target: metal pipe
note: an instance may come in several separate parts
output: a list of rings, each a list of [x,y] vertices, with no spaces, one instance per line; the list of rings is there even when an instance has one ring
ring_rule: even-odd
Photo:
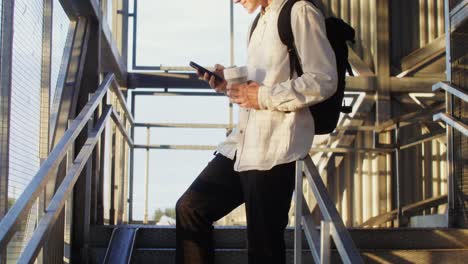
[[[331,241],[330,237],[331,235],[330,233],[331,225],[329,221],[322,221],[321,224],[321,239],[320,256],[321,264],[329,264],[331,259]]]
[[[130,225],[133,221],[133,198],[134,178],[134,146],[131,146],[130,151],[130,161],[129,192],[129,223]],[[135,95],[132,90],[131,96],[132,100],[131,101],[132,105],[131,106],[131,112],[132,116],[135,116]],[[133,142],[135,142],[135,137],[134,139],[135,131],[135,126],[131,126],[131,132],[130,136]]]
[[[399,162],[400,156],[400,136],[399,138],[400,130],[400,126],[399,121],[396,125],[394,132],[395,138],[395,165],[397,196],[397,221],[398,227],[401,227],[402,223],[402,198],[401,181],[400,166]]]
[[[457,204],[456,200],[457,194],[457,189],[455,183],[455,177],[454,173],[455,169],[454,162],[454,148],[455,144],[454,139],[454,127],[448,125],[446,126],[447,136],[447,160],[446,164],[447,172],[448,202],[447,219],[447,224],[449,228],[455,226],[456,218],[456,214]],[[446,93],[446,98],[447,110],[451,115],[453,112],[453,95]]]
[[[134,0],[133,15],[133,38],[132,57],[132,70],[134,70],[137,68],[136,61],[136,56],[137,34],[137,29],[138,11],[138,1],[136,0]]]
[[[111,148],[110,152],[111,158],[111,164],[110,185],[110,198],[109,219],[109,224],[114,226],[115,222],[115,186],[116,164],[116,127],[115,125],[111,125]]]
[[[172,128],[192,128],[213,129],[228,129],[233,127],[233,125],[231,124],[198,124],[178,123],[135,123],[135,127],[151,127]],[[232,122],[231,120],[230,123]]]
[[[294,244],[294,264],[302,264],[302,218],[303,214],[302,211],[303,189],[303,161],[298,160],[300,161],[296,161],[295,178],[296,178],[295,195],[295,221]]]
[[[150,157],[149,156],[150,152],[150,148],[148,146],[146,149],[146,164],[145,183],[145,192],[144,211],[144,224],[148,224],[148,194],[149,176],[149,161]],[[150,144],[150,127],[147,127],[147,146],[151,145]]]
[[[442,120],[443,121],[449,126],[453,129],[455,129],[459,132],[465,136],[468,136],[468,125],[465,124],[460,120],[454,117],[453,117],[452,113],[453,113],[450,109],[446,110],[450,112],[450,114],[438,113],[440,114],[434,115],[434,121]],[[453,100],[454,95],[448,95],[453,98],[450,100]]]
[[[440,138],[444,136],[443,134],[439,134],[441,135],[436,135],[420,139],[411,143],[404,145],[400,146],[400,150],[402,150],[415,146],[425,143],[429,141],[432,141],[436,139]]]
[[[231,66],[234,65],[235,60],[234,51],[234,11],[234,5],[233,1],[229,1],[230,3],[230,64]]]

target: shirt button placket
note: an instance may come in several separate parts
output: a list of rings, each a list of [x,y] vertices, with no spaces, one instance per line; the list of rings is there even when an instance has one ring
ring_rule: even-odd
[[[238,170],[240,166],[240,163],[244,147],[245,136],[245,132],[250,116],[250,114],[247,114],[247,115],[244,122],[240,123],[239,124],[239,135],[240,133],[239,142],[239,153],[238,151],[239,156],[236,158],[237,168]]]

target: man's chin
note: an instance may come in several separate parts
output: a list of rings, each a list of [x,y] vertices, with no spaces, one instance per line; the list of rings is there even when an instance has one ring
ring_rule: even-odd
[[[255,12],[258,8],[259,7],[245,7],[245,8],[249,15],[250,14],[251,14]]]

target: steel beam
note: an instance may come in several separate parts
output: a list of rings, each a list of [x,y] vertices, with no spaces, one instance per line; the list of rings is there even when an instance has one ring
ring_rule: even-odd
[[[87,183],[90,182],[90,168],[92,164],[89,162],[87,170],[83,172],[76,183],[73,196],[73,218],[71,246],[72,251],[71,260],[74,263],[83,263],[87,258],[88,251],[87,248],[89,242],[88,237],[90,218],[90,202],[84,202],[89,200],[91,195],[89,189],[91,186]],[[89,101],[90,94],[95,93],[99,87],[101,68],[101,51],[100,46],[102,33],[100,24],[101,18],[97,19],[89,19],[88,27],[87,31],[89,39],[85,47],[87,49],[82,77],[78,92],[78,98],[76,106],[71,109],[73,111],[80,111]],[[82,133],[75,142],[75,147],[78,152],[83,147],[87,139],[87,133]],[[75,155],[79,155],[76,151]]]
[[[398,74],[397,77],[400,78],[404,77],[420,69],[426,65],[441,57],[445,55],[445,35],[442,35],[430,43],[419,49],[413,52],[401,60],[402,69],[402,73]]]
[[[414,93],[431,92],[432,86],[436,83],[443,81],[441,78],[430,78],[408,77],[401,78],[395,77],[391,77],[390,80],[391,93]]]
[[[199,78],[195,73],[172,73],[155,72],[151,73],[129,73],[128,84],[129,89],[136,88],[179,88],[202,89],[211,89],[207,83]]]
[[[8,185],[9,163],[9,138],[10,128],[11,95],[12,63],[14,12],[14,0],[2,0],[1,29],[1,36],[0,65],[0,80],[1,84],[0,89],[0,219],[4,217],[8,210]],[[5,260],[3,251],[0,251],[2,255],[0,261]]]
[[[72,20],[76,20],[79,16],[88,17],[99,17],[100,9],[98,0],[59,0],[64,10],[68,17]]]
[[[390,13],[389,0],[376,0],[375,13],[376,32],[380,33],[375,34],[376,52],[375,61],[376,69],[376,73],[378,77],[377,82],[378,85],[376,99],[376,120],[377,124],[384,122],[391,117],[391,106],[390,89],[391,85],[390,78],[390,20]]]
[[[127,86],[127,66],[123,58],[120,54],[117,44],[114,39],[109,25],[108,26],[107,21],[102,21],[102,50],[101,48],[102,56],[102,66],[104,72],[110,72],[115,73],[117,81],[123,86]]]
[[[358,75],[358,76],[367,77],[375,76],[375,74],[369,67],[356,53],[351,47],[348,47],[349,53],[349,62],[353,69]]]
[[[40,143],[39,156],[41,164],[46,160],[49,154],[50,146],[50,101],[51,77],[52,55],[53,8],[53,0],[43,0],[43,20],[42,43],[42,54],[41,77],[41,95],[40,124]],[[63,262],[63,241],[64,237],[63,233],[64,227],[64,219],[62,214],[57,225],[53,229],[52,239],[51,240],[44,249],[43,254],[38,257],[38,263],[59,263]],[[46,204],[50,198],[47,195],[46,188],[44,188],[43,194],[39,196],[39,208],[38,217],[41,218],[45,211]]]
[[[121,85],[126,86],[127,78],[127,66],[118,51],[117,44],[113,38],[110,28],[106,21],[103,22],[101,28],[103,35],[103,42],[102,46],[103,50],[103,67],[108,72],[112,72],[116,75],[117,79]],[[85,17],[99,21],[101,21],[101,9],[98,0],[59,0],[64,10],[72,21],[78,20],[81,17]]]
[[[191,89],[212,90],[207,83],[201,79],[193,72],[181,73],[154,72],[144,73],[134,72],[136,73],[128,73],[128,89],[141,88],[162,88],[169,89],[173,88],[182,89]],[[346,80],[347,83],[346,92],[375,92],[375,76],[348,76]]]

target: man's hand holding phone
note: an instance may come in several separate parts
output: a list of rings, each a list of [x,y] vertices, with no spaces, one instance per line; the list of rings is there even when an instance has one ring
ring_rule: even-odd
[[[226,93],[227,87],[227,83],[225,79],[224,81],[224,76],[223,72],[225,68],[225,67],[219,64],[216,64],[215,67],[214,73],[223,78],[222,82],[214,77],[216,76],[210,74],[206,72],[203,74],[201,70],[197,68],[197,73],[199,77],[202,77],[205,81],[209,83],[210,87],[214,89],[216,92],[221,93]]]

